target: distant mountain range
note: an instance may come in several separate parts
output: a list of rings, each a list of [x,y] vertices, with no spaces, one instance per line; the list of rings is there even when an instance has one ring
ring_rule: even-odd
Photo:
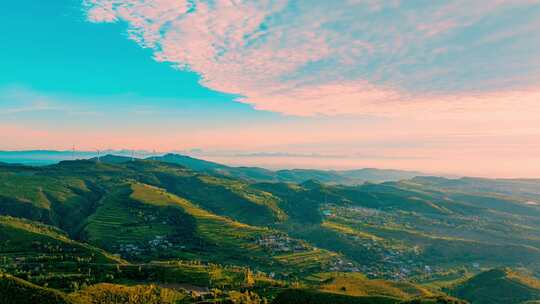
[[[183,155],[175,154],[167,154],[163,156],[151,157],[149,159],[165,162],[178,164],[197,171],[239,178],[251,181],[262,182],[279,182],[302,183],[309,180],[317,180],[324,183],[339,184],[361,184],[365,182],[376,182],[395,181],[412,178],[412,177],[426,175],[420,172],[396,170],[388,170],[369,168],[342,171],[330,170],[300,169],[289,169],[274,171],[257,167],[232,167]]]
[[[282,182],[301,183],[313,179],[324,183],[353,185],[368,182],[376,183],[390,181],[395,181],[412,178],[416,176],[425,176],[429,174],[416,171],[393,170],[387,169],[366,168],[353,170],[343,170],[287,169],[275,171],[258,167],[235,167],[200,159],[185,155],[171,153],[159,156],[153,156],[144,151],[137,151],[136,156],[148,159],[177,164],[196,171],[238,178],[256,182]],[[97,152],[35,150],[31,151],[0,151],[0,162],[9,163],[16,163],[28,165],[48,165],[57,163],[64,160],[83,159],[97,159]],[[111,163],[121,163],[132,160],[132,152],[125,150],[114,151],[110,150],[102,152],[101,161]]]
[[[63,151],[49,150],[27,150],[25,151],[0,151],[0,162],[9,163],[15,163],[29,165],[48,165],[57,163],[64,160],[89,159],[98,156],[98,151],[76,151],[67,150]],[[105,150],[100,152],[101,155],[111,154],[123,156],[130,156],[134,153],[129,150]],[[145,157],[151,155],[148,151],[135,151],[135,155]]]

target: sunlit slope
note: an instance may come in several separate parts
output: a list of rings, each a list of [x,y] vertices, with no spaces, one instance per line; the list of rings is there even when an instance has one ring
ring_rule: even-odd
[[[126,264],[123,260],[95,247],[69,239],[66,233],[54,227],[27,220],[1,216],[0,221],[0,268],[9,273],[26,279],[36,284],[47,284],[51,287],[64,287],[72,282],[78,284],[96,279],[94,275],[101,266],[113,268],[117,265]]]
[[[244,181],[227,178],[196,174],[189,174],[185,175],[179,174],[172,169],[164,166],[161,170],[149,171],[157,177],[158,182],[148,182],[165,189],[169,192],[185,198],[216,214],[226,216],[242,222],[254,225],[270,225],[283,220],[288,216],[278,207],[278,200],[268,193],[252,188]]]
[[[86,216],[90,216],[105,194],[112,191],[118,186],[130,180],[135,180],[159,187],[186,198],[214,213],[232,218],[245,223],[256,225],[268,225],[284,220],[287,216],[278,206],[278,200],[270,194],[252,188],[243,181],[200,174],[176,165],[138,160],[111,164],[94,161],[66,161],[56,165],[44,167],[6,166],[0,167],[0,214],[22,217],[58,226],[76,235],[78,226]]]
[[[71,256],[81,259],[86,259],[90,261],[106,263],[118,263],[122,261],[98,248],[72,240],[62,231],[56,228],[32,221],[10,217],[0,216],[0,248],[3,259],[9,259],[12,255],[20,259],[26,257],[29,259],[36,259],[36,261],[47,261],[47,254],[61,256],[60,260],[64,261],[68,261]]]
[[[333,259],[338,255],[324,250],[310,248],[307,244],[300,253],[268,252],[268,249],[257,242],[260,238],[282,235],[281,232],[269,228],[248,225],[210,212],[186,199],[170,193],[164,189],[149,185],[135,182],[120,187],[103,201],[94,214],[87,219],[83,233],[87,241],[112,252],[116,252],[128,259],[139,261],[178,259],[191,259],[221,263],[228,263],[273,269],[284,267],[285,272],[308,271],[313,267],[320,270],[321,265]]]
[[[61,228],[73,240],[85,241],[131,261],[144,262],[155,260],[188,259],[256,266],[273,271],[281,267],[284,272],[309,271],[361,271],[372,277],[399,279],[429,275],[458,267],[466,267],[473,271],[489,267],[526,265],[532,267],[540,260],[540,209],[534,203],[533,181],[517,181],[517,185],[524,185],[526,193],[519,193],[519,186],[503,191],[499,181],[481,181],[481,186],[475,187],[476,180],[450,180],[425,177],[402,181],[352,186],[332,185],[310,180],[299,184],[285,183],[253,183],[214,172],[196,172],[180,165],[150,160],[133,160],[129,158],[105,157],[100,160],[68,161],[46,167],[0,166],[0,214],[30,219]],[[342,264],[336,265],[337,259],[342,259]]]
[[[116,252],[122,252],[128,256],[150,258],[194,257],[201,259],[205,256],[219,253],[226,254],[233,258],[238,252],[219,250],[220,247],[231,247],[228,249],[242,251],[240,243],[250,244],[250,239],[254,239],[266,230],[244,224],[213,214],[194,205],[190,202],[156,187],[139,183],[131,183],[120,187],[105,199],[93,215],[88,218],[84,233],[88,241],[103,247],[107,247]]]
[[[300,185],[277,183],[260,183],[252,186],[273,194],[280,199],[280,207],[288,213],[288,223],[282,226],[296,237],[304,239],[320,247],[341,253],[365,265],[376,274],[384,271],[393,275],[403,267],[410,269],[415,267],[419,275],[425,274],[425,266],[441,265],[452,267],[457,265],[508,266],[531,265],[540,261],[540,220],[536,206],[527,205],[522,199],[485,193],[463,193],[432,186],[425,186],[414,180],[379,184],[368,184],[360,186],[332,186],[311,181]],[[395,266],[388,263],[389,256]],[[411,268],[411,260],[417,265]]]
[[[99,186],[91,181],[72,173],[67,176],[54,176],[54,173],[41,168],[11,167],[9,171],[0,170],[0,214],[26,218],[61,227],[68,231],[73,232],[82,219],[92,212],[93,205],[99,200],[102,193]]]
[[[540,300],[540,283],[537,279],[520,274],[505,268],[503,269],[495,269],[484,272],[474,277],[455,287],[451,292],[459,297],[467,300],[474,304],[495,304],[499,303],[512,304],[516,304],[529,301]]]
[[[371,280],[365,277],[365,275],[358,273],[321,273],[312,275],[308,278],[311,283],[318,285],[318,290],[322,291],[346,295],[357,296],[384,296],[403,299],[422,297],[429,297],[434,295],[433,292],[421,286],[406,282],[396,282],[381,280]]]

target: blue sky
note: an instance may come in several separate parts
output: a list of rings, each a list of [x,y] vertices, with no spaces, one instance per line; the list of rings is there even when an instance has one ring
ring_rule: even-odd
[[[80,1],[59,0],[53,1],[20,0],[7,3],[8,8],[2,9],[3,44],[10,47],[3,47],[0,51],[3,70],[0,80],[2,85],[17,84],[26,84],[41,92],[66,92],[85,95],[107,95],[133,93],[143,96],[162,97],[176,97],[181,96],[187,99],[223,99],[228,98],[223,94],[212,92],[198,84],[198,74],[185,72],[180,73],[163,64],[157,64],[152,58],[152,51],[138,47],[136,43],[125,38],[126,24],[94,24],[87,22]],[[156,75],[156,77],[136,77],[141,74]]]
[[[208,157],[229,163],[285,167],[352,168],[374,166],[491,176],[529,176],[540,169],[540,143],[534,140],[540,133],[540,2],[533,0],[484,1],[316,0],[293,1],[195,0],[59,0],[53,1],[22,0],[7,2],[0,14],[2,45],[0,51],[0,149],[65,149],[74,144],[81,149],[127,148],[165,151],[203,149]],[[281,157],[266,157],[271,152]]]
[[[111,111],[133,108],[141,110],[158,107],[159,112],[181,110],[203,117],[218,112],[223,118],[232,119],[254,115],[260,118],[273,115],[254,111],[248,105],[232,102],[235,96],[211,90],[199,84],[200,77],[196,72],[180,71],[174,69],[168,64],[159,63],[152,59],[152,51],[138,46],[134,41],[127,39],[125,24],[97,24],[88,22],[80,1],[62,0],[47,2],[32,0],[11,1],[6,9],[1,11],[3,44],[9,47],[0,47],[0,65],[2,69],[0,76],[0,88],[11,91],[20,90],[25,93],[59,97],[63,99],[69,99],[70,104],[91,110],[107,108]]]

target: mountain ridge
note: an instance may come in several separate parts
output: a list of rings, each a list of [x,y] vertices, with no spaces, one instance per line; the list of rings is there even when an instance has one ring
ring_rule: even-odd
[[[243,289],[255,276],[283,291],[289,287],[299,290],[325,291],[338,297],[393,295],[397,304],[420,296],[425,303],[438,303],[429,297],[438,293],[413,284],[425,282],[463,278],[493,267],[527,267],[540,273],[540,207],[528,203],[540,198],[534,191],[535,181],[462,179],[457,181],[435,177],[428,177],[355,185],[337,185],[310,179],[301,183],[281,182],[255,182],[212,171],[199,171],[174,163],[118,156],[104,156],[99,159],[70,160],[47,166],[0,166],[0,228],[10,239],[0,239],[0,267],[9,273],[35,284],[72,291],[77,286],[106,282],[115,282],[171,284],[178,281],[211,287],[230,286]],[[274,299],[278,294],[266,295],[264,288],[256,291]],[[29,245],[40,246],[40,251],[29,251]],[[333,278],[323,276],[329,273],[337,273]],[[122,287],[115,288],[123,293],[128,291]],[[354,277],[361,272],[366,278]],[[321,277],[320,283],[310,278]]]
[[[316,178],[324,182],[336,184],[360,184],[366,182],[375,182],[394,181],[411,178],[415,176],[428,174],[416,171],[388,169],[365,168],[346,170],[293,169],[272,170],[253,166],[230,166],[185,155],[174,153],[168,153],[160,156],[156,156],[149,152],[144,152],[145,157],[136,159],[146,159],[179,164],[194,170],[209,173],[217,174],[259,182],[285,182],[300,183],[307,180]],[[65,160],[84,159],[97,160],[99,152],[83,151],[27,150],[29,151],[0,151],[0,161],[12,163],[17,163],[35,165],[51,165]],[[106,150],[99,158],[102,162],[120,162],[127,161],[133,158],[133,152],[125,150],[116,151]]]

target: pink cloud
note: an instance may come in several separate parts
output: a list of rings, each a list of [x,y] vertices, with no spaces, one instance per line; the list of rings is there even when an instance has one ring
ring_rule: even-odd
[[[138,137],[119,131],[101,137],[89,130],[87,138],[95,146],[102,142],[115,143],[116,147],[154,147],[161,150],[191,148],[297,152],[343,154],[345,150],[350,156],[343,159],[272,160],[273,165],[303,166],[355,168],[365,166],[377,166],[498,176],[533,176],[540,171],[540,123],[540,55],[533,50],[540,49],[540,1],[531,0],[455,1],[435,1],[413,8],[412,1],[346,0],[270,1],[218,0],[214,1],[156,0],[85,0],[88,18],[92,22],[124,22],[128,25],[130,38],[153,50],[155,59],[199,74],[203,85],[215,90],[239,95],[238,101],[252,105],[256,109],[306,117],[292,123],[205,127],[194,131],[163,135],[148,128],[136,130]],[[367,124],[362,122],[361,115],[384,117],[383,122]],[[354,158],[361,153],[380,155],[381,159]]]
[[[249,121],[232,124],[228,122],[210,124],[195,128],[184,128],[180,119],[176,122],[153,124],[144,122],[126,125],[126,119],[133,119],[130,113],[109,113],[97,126],[95,121],[87,125],[81,125],[79,121],[59,127],[57,121],[33,121],[22,123],[0,123],[0,149],[70,149],[73,144],[80,150],[113,149],[140,149],[164,151],[199,148],[212,151],[232,150],[249,152],[268,151],[286,152],[307,155],[311,154],[336,155],[336,157],[242,157],[232,158],[213,156],[212,159],[240,165],[264,165],[274,167],[302,167],[347,169],[365,167],[398,168],[473,175],[508,177],[537,177],[540,169],[540,131],[538,121],[538,103],[520,99],[523,94],[506,94],[499,95],[497,102],[506,105],[486,111],[480,103],[472,102],[477,108],[451,107],[444,111],[442,106],[435,111],[423,110],[407,111],[399,105],[393,111],[403,114],[380,120],[366,120],[356,117],[296,118],[277,122]],[[164,125],[171,132],[163,132]],[[468,100],[464,100],[464,105],[471,105]]]
[[[480,102],[480,97],[504,96],[506,89],[500,87],[479,95],[463,96],[429,90],[430,82],[455,71],[455,66],[434,66],[406,75],[396,68],[405,65],[421,65],[438,57],[463,51],[459,46],[446,45],[430,46],[439,37],[454,31],[465,29],[488,17],[506,13],[509,8],[521,8],[534,5],[540,2],[527,0],[495,1],[456,1],[448,3],[435,3],[410,10],[404,1],[346,1],[340,6],[329,7],[326,1],[296,2],[297,8],[292,11],[288,0],[268,1],[221,0],[217,1],[157,0],[84,0],[91,22],[109,22],[122,21],[128,24],[130,37],[142,45],[154,49],[155,60],[171,63],[178,68],[191,70],[200,74],[202,84],[212,89],[242,96],[239,101],[253,105],[257,109],[274,111],[291,115],[322,115],[387,113],[396,107],[408,109],[413,102],[423,105],[432,103],[430,109],[442,104],[443,109],[457,103]],[[506,36],[529,30],[532,24],[525,22],[516,26],[510,32],[498,35]],[[428,89],[419,94],[402,86],[410,80]],[[382,19],[376,14],[385,10],[392,11],[395,17]],[[374,60],[382,62],[372,70],[358,71],[372,64]],[[377,80],[388,76],[397,78],[387,84]],[[344,22],[348,28],[340,29],[329,25]],[[506,78],[511,76],[495,75],[492,71],[492,77]],[[319,63],[319,67],[309,67],[314,63]],[[529,100],[524,94],[520,99]],[[483,67],[490,67],[489,61]]]

